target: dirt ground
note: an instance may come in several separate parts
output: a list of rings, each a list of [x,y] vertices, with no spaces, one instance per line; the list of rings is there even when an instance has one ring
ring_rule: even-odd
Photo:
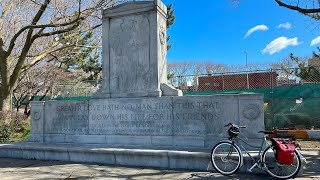
[[[303,148],[319,148],[320,150],[320,140],[305,140],[297,139],[296,141],[300,146],[302,149],[303,151]]]

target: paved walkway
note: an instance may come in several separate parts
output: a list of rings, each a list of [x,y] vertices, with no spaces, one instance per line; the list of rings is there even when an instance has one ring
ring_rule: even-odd
[[[142,180],[149,179],[214,179],[273,179],[264,173],[239,173],[229,177],[223,176],[217,173],[202,172],[180,171],[145,168],[123,167],[110,166],[93,164],[85,164],[55,161],[26,160],[6,158],[0,158],[0,179],[3,180],[11,179],[15,180],[42,179],[141,179]],[[309,151],[303,153],[308,162],[304,169],[303,175],[295,179],[320,179],[320,151]]]

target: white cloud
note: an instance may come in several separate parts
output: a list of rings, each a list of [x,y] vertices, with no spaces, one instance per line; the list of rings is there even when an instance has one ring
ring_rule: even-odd
[[[291,23],[287,22],[286,23],[280,24],[279,23],[278,28],[291,29],[292,26]]]
[[[300,42],[298,42],[298,38],[297,37],[289,39],[286,37],[280,37],[270,42],[262,51],[261,50],[262,54],[269,53],[271,55],[282,50],[283,49],[287,48],[289,46],[296,46],[302,43]]]
[[[253,32],[258,31],[267,31],[269,28],[265,25],[258,25],[254,27],[250,29],[249,29],[244,37],[245,38],[246,38],[252,34]]]
[[[318,36],[318,37],[312,40],[310,44],[310,46],[313,46],[320,43],[320,36]]]

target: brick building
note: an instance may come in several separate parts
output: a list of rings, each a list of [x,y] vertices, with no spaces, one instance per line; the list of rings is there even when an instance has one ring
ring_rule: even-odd
[[[198,80],[198,90],[228,90],[247,89],[264,88],[268,88],[272,86],[276,86],[277,82],[277,76],[276,72],[262,72],[260,73],[236,74],[221,75],[215,76],[209,76],[199,77]]]

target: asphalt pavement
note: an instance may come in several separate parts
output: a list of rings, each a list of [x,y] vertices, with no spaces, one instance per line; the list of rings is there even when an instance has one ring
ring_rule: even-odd
[[[41,179],[45,180],[50,179],[141,179],[139,180],[152,179],[216,179],[273,179],[265,173],[260,171],[260,172],[249,173],[249,172],[236,174],[231,176],[224,176],[215,172],[201,172],[186,170],[170,170],[139,167],[130,167],[94,164],[78,163],[55,161],[29,160],[6,158],[0,158],[0,180],[28,180]],[[303,173],[294,179],[320,179],[320,151],[303,151],[302,153],[307,160],[307,164],[304,165],[303,169]]]

